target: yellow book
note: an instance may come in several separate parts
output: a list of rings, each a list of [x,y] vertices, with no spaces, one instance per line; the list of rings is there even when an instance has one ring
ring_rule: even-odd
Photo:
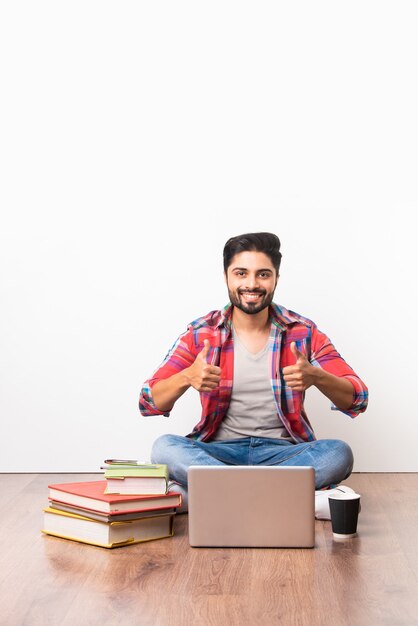
[[[173,536],[173,526],[174,514],[161,515],[145,517],[136,520],[109,522],[99,521],[76,514],[47,507],[44,511],[44,524],[43,533],[67,539],[107,548],[113,548]]]

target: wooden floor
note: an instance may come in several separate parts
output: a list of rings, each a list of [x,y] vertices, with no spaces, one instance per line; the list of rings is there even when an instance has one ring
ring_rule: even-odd
[[[354,474],[345,482],[362,494],[362,511],[359,518],[358,537],[342,543],[333,540],[330,522],[316,521],[316,545],[315,549],[222,549],[190,548],[188,542],[187,515],[178,515],[175,520],[175,537],[109,550],[40,534],[43,507],[47,504],[47,484],[102,478],[96,474],[1,474],[0,481],[1,522],[0,624],[6,626],[42,626],[219,625],[276,624],[295,625],[418,625],[418,474]]]

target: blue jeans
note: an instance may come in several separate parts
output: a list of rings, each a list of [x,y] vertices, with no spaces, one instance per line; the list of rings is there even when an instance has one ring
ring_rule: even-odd
[[[285,440],[253,437],[223,441],[216,441],[205,443],[177,435],[166,434],[159,437],[154,443],[151,455],[152,463],[168,464],[170,478],[187,489],[187,470],[190,465],[267,465],[290,466],[312,466],[315,470],[315,481],[316,489],[334,486],[350,476],[353,465],[353,454],[351,448],[343,441],[330,439],[299,443],[293,443]]]

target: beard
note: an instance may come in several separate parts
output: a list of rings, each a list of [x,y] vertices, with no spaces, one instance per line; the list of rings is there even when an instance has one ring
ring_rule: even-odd
[[[228,289],[229,298],[233,306],[250,315],[254,315],[260,312],[270,305],[273,300],[274,292],[268,292],[262,289],[246,290],[238,290],[234,292]],[[256,300],[258,302],[245,301],[241,296],[242,293],[249,293],[260,294],[261,298]]]

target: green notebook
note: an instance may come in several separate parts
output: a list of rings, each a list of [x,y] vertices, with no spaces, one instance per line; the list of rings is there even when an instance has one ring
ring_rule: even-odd
[[[162,478],[168,479],[169,475],[168,471],[168,467],[166,464],[150,465],[128,465],[116,464],[111,467],[106,467],[104,474],[105,478],[130,477],[139,477]]]

